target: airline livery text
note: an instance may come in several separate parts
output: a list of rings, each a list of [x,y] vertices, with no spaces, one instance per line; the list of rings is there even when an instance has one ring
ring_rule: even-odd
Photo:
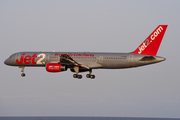
[[[153,39],[154,41],[157,36],[158,38],[158,36],[162,31],[163,29],[160,25],[158,29],[157,27],[157,30],[150,35],[150,38],[146,39],[139,48],[139,52],[137,53],[141,54],[152,41],[153,43]],[[150,39],[150,40],[149,41],[149,39]]]

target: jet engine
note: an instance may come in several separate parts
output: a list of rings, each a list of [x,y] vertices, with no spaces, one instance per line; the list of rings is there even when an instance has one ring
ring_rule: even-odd
[[[66,71],[67,70],[67,66],[64,66],[60,64],[56,63],[47,63],[46,66],[46,70],[49,72],[59,72]]]

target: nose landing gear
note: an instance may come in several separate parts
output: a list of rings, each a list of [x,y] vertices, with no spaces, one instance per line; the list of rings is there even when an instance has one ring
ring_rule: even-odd
[[[21,72],[22,72],[21,76],[24,77],[25,77],[24,68],[26,67],[23,66],[18,67],[22,69]]]

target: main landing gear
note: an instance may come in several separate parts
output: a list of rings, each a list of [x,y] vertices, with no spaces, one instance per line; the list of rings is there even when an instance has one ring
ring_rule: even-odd
[[[74,74],[73,77],[76,78],[81,79],[82,77],[82,75]]]
[[[95,77],[95,75],[91,75],[92,71],[92,69],[90,69],[89,72],[90,73],[85,76],[88,78],[94,79]]]
[[[94,79],[95,77],[95,75],[93,75],[87,74],[86,77],[89,78]]]
[[[75,78],[82,79],[82,75],[74,74],[73,77]],[[95,77],[95,75],[87,74],[86,77],[89,78],[94,79]]]
[[[79,67],[76,66],[73,68],[76,73],[76,74],[73,75],[74,79],[75,78],[81,79],[82,77],[82,75],[78,75],[79,71]]]
[[[72,76],[75,78],[82,79],[82,75],[78,75],[79,71],[79,67],[74,67],[74,71],[77,73]],[[92,71],[92,69],[90,69],[89,72],[90,73],[85,76],[88,78],[94,79],[95,77],[95,75],[91,75]]]
[[[23,66],[18,67],[22,69],[21,72],[22,72],[21,76],[24,77],[25,77],[24,68],[26,67]]]

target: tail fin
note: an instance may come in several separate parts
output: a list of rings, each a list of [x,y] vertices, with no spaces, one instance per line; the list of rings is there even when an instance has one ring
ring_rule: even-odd
[[[148,55],[151,55],[156,56],[158,50],[164,35],[167,27],[169,25],[159,25],[145,40],[134,52],[130,52],[136,54]]]

